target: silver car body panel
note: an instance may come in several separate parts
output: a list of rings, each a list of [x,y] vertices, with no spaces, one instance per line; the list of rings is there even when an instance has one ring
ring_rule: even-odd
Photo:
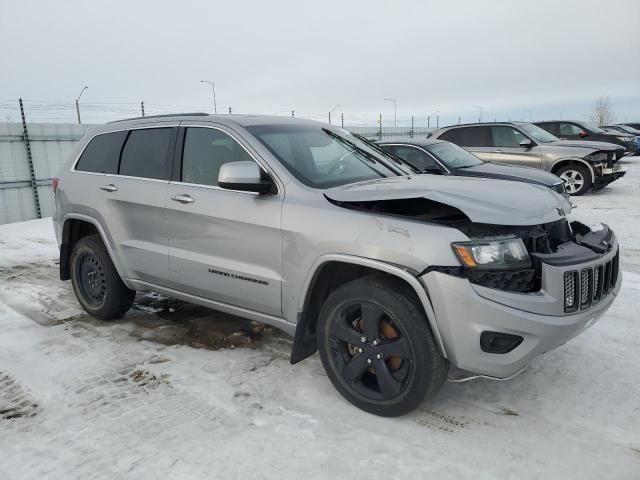
[[[329,262],[351,263],[376,269],[404,280],[417,294],[442,353],[461,368],[496,377],[508,376],[535,356],[576,334],[607,308],[615,294],[587,313],[560,315],[551,304],[558,300],[558,273],[549,269],[544,279],[549,289],[537,294],[516,294],[474,286],[467,279],[436,272],[419,275],[431,266],[461,266],[450,245],[470,239],[458,229],[408,218],[344,208],[335,203],[407,198],[425,198],[458,208],[474,222],[504,225],[535,225],[557,221],[572,209],[566,198],[542,186],[502,180],[428,175],[415,175],[365,182],[324,190],[308,187],[295,178],[245,127],[270,123],[319,123],[291,118],[228,115],[204,117],[176,117],[170,120],[136,120],[101,126],[81,140],[61,174],[55,199],[54,225],[59,243],[62,239],[62,230],[66,220],[77,219],[95,224],[124,283],[134,290],[152,291],[264,322],[293,334],[315,274]],[[233,137],[276,182],[277,194],[260,195],[180,182],[78,172],[73,168],[88,142],[96,135],[117,130],[177,125],[220,129]],[[480,352],[476,336],[481,325],[493,325],[528,334],[525,344],[503,357]],[[185,204],[171,199],[175,195],[189,195],[195,201]],[[102,191],[101,186],[114,184],[116,191]]]

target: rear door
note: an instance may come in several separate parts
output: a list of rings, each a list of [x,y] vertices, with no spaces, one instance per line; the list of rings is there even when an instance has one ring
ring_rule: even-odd
[[[173,179],[169,185],[167,196],[167,218],[169,242],[169,256],[172,288],[209,299],[274,315],[281,315],[282,261],[281,209],[284,193],[281,186],[277,195],[266,195],[222,189],[217,183],[219,170],[224,163],[239,161],[257,161],[244,140],[226,127],[194,124],[180,129]]]
[[[165,197],[171,170],[171,163],[177,135],[177,126],[156,126],[158,127],[136,128],[128,131],[120,156],[118,174],[106,178],[100,194],[106,198],[106,215],[109,229],[117,247],[123,268],[127,277],[161,285],[166,285],[169,275],[168,264],[168,242],[166,226]]]
[[[532,139],[533,145],[529,147],[524,147],[519,144],[523,140],[529,138],[519,130],[511,126],[501,125],[503,126],[490,126],[493,146],[491,160],[496,162],[537,168],[541,168],[541,152],[539,148]]]

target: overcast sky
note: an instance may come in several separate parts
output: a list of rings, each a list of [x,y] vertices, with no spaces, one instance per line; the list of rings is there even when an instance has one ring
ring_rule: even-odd
[[[418,1],[303,1],[299,0],[227,1],[55,1],[0,0],[0,42],[3,60],[0,75],[0,121],[15,113],[14,100],[22,95],[32,118],[74,119],[73,102],[84,85],[89,87],[82,97],[83,112],[98,121],[107,115],[101,109],[126,116],[143,99],[150,110],[211,109],[211,91],[200,80],[215,80],[218,111],[233,107],[234,112],[281,113],[294,109],[301,115],[324,115],[339,103],[336,115],[343,111],[354,122],[367,122],[381,112],[387,122],[393,118],[393,105],[384,98],[397,99],[398,118],[423,117],[438,109],[443,123],[478,118],[473,105],[483,106],[484,119],[528,119],[530,110],[534,119],[585,116],[598,96],[610,96],[620,120],[640,119],[640,0]],[[50,101],[68,104],[47,110]]]

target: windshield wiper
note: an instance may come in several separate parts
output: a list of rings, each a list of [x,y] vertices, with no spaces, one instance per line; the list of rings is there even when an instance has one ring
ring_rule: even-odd
[[[403,175],[405,172],[398,171],[390,166],[382,162],[371,153],[359,146],[353,142],[337,134],[326,128],[322,128],[322,131],[337,140],[348,146],[359,153],[365,156],[366,158],[374,163],[379,163],[386,166],[389,169],[398,175]]]
[[[360,134],[354,133],[350,133],[371,148],[388,157],[392,159],[394,162],[407,168],[414,173],[422,173],[414,167],[401,157],[391,152],[385,150],[380,146],[374,142]]]

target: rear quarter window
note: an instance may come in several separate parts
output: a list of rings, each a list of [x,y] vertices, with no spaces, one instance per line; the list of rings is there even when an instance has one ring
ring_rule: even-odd
[[[456,128],[448,131],[441,135],[439,138],[464,147],[491,147],[490,132],[488,127],[464,127],[462,128]]]
[[[173,128],[152,128],[133,130],[130,132],[122,152],[120,163],[119,174],[128,176],[137,177],[168,180],[168,154],[173,130]]]
[[[117,173],[119,158],[123,143],[126,136],[127,131],[120,131],[109,133],[101,134],[94,137],[85,148],[78,161],[75,168],[76,171],[112,174]]]

